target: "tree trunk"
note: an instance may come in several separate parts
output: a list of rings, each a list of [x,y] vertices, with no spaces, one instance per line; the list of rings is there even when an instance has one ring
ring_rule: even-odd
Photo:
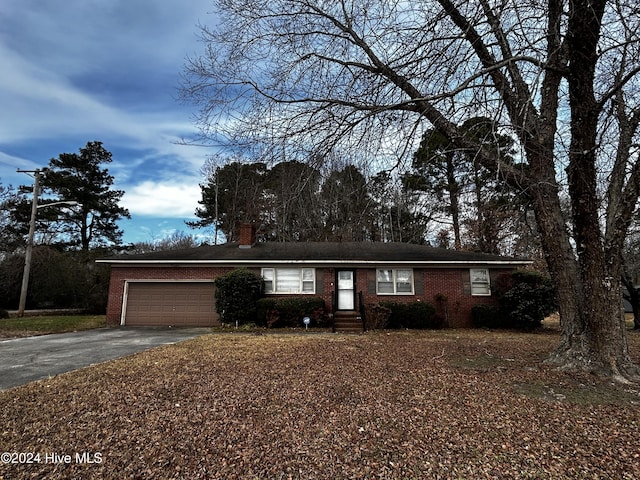
[[[620,305],[619,282],[613,282],[610,276],[604,279],[588,275],[582,282],[585,290],[591,292],[584,297],[583,305],[576,305],[572,302],[567,302],[567,296],[562,292],[558,292],[561,320],[561,343],[549,359],[550,362],[568,370],[580,370],[611,377],[623,382],[630,380],[640,381],[640,372],[628,354],[625,319]],[[572,311],[572,307],[578,307],[577,311]]]
[[[452,217],[454,234],[454,245],[456,250],[462,249],[460,229],[460,217],[459,196],[460,186],[456,177],[455,166],[453,160],[453,155],[448,154],[446,160],[447,182],[448,186],[447,188],[450,199],[450,205]]]
[[[567,172],[572,211],[573,233],[578,259],[578,272],[573,271],[572,275],[582,287],[576,298],[578,305],[571,303],[570,308],[578,307],[575,314],[567,317],[564,311],[561,343],[551,360],[565,368],[577,368],[609,376],[621,381],[640,380],[639,370],[630,359],[627,348],[626,329],[620,300],[621,288],[621,243],[609,245],[605,252],[599,220],[599,197],[597,191],[597,130],[599,111],[594,92],[594,79],[600,23],[604,8],[604,0],[579,0],[574,3],[568,29],[573,34],[568,37],[570,57],[568,72],[569,98],[571,113],[571,145]],[[561,309],[567,301],[566,292],[558,292]],[[575,262],[566,261],[567,267],[571,264],[574,269]]]
[[[620,280],[616,281],[615,272],[603,276],[598,269],[585,269],[581,262],[577,261],[570,245],[568,233],[565,228],[558,228],[563,214],[557,201],[555,208],[550,209],[551,192],[548,192],[545,203],[546,209],[536,209],[537,220],[539,225],[549,270],[555,284],[560,317],[561,337],[559,345],[547,361],[567,370],[584,371],[612,377],[623,382],[630,380],[640,380],[640,372],[628,354],[626,334],[626,326],[620,300]],[[534,199],[534,203],[542,201],[539,192]]]
[[[585,329],[584,317],[582,313],[584,297],[580,282],[575,281],[579,277],[578,266],[569,238],[568,232],[564,226],[563,215],[556,187],[541,183],[533,193],[532,198],[536,220],[541,236],[542,245],[550,275],[555,285],[562,334],[560,344],[552,359],[553,363],[561,363],[557,352],[567,351],[583,333]]]

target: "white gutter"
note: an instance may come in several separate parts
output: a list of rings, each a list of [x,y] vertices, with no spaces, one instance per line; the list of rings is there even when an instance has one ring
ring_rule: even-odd
[[[316,265],[380,265],[384,264],[403,265],[431,265],[435,266],[458,265],[489,265],[502,266],[529,265],[534,262],[530,260],[477,260],[437,261],[421,260],[409,261],[405,260],[401,261],[387,260],[270,260],[249,259],[245,260],[96,260],[96,263],[106,263],[121,266],[150,265],[267,265],[297,264]]]

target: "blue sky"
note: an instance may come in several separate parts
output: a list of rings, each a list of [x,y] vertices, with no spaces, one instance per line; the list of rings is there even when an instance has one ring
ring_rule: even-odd
[[[197,108],[177,102],[179,77],[187,56],[196,56],[204,49],[198,38],[197,24],[212,24],[211,0],[0,0],[0,182],[5,186],[31,183],[31,178],[15,170],[42,168],[61,153],[75,153],[89,141],[99,140],[113,155],[113,161],[108,167],[115,180],[115,188],[126,191],[121,204],[130,211],[132,219],[121,222],[125,242],[152,241],[165,237],[175,231],[198,234],[183,223],[192,218],[200,195],[201,168],[208,156],[215,154],[211,148],[179,145],[180,139],[193,139],[197,131],[191,119]]]

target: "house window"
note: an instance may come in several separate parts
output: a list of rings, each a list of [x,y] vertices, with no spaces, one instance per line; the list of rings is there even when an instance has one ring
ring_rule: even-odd
[[[412,295],[414,291],[413,286],[413,271],[410,269],[378,269],[376,275],[377,293],[383,295]]]
[[[262,276],[264,280],[265,289],[265,293],[298,293],[311,294],[315,293],[315,269],[311,268],[262,268]]]
[[[491,295],[489,269],[470,269],[471,290],[471,294],[477,296],[487,296]]]

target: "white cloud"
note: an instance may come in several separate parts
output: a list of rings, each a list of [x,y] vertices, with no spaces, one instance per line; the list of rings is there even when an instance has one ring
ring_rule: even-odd
[[[180,183],[146,181],[128,189],[122,199],[121,205],[129,210],[132,215],[138,215],[162,217],[183,218],[195,218],[195,210],[201,197],[201,191],[197,181]]]

